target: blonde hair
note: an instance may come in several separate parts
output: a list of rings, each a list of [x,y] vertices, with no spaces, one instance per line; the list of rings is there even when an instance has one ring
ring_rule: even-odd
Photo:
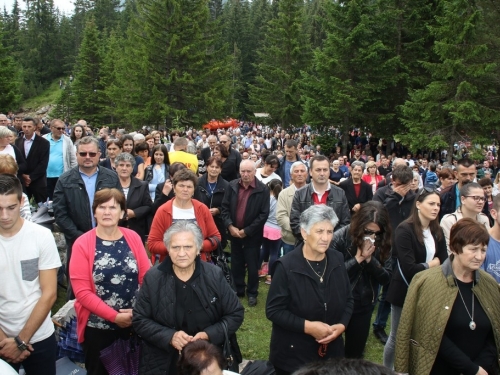
[[[374,174],[378,175],[379,173],[376,163],[373,161],[368,161],[366,164],[366,170],[369,175],[368,169],[370,169],[368,168],[375,167],[376,169],[376,173]]]
[[[17,175],[18,171],[18,167],[17,163],[14,158],[10,155],[6,154],[0,154],[0,174],[8,174]]]

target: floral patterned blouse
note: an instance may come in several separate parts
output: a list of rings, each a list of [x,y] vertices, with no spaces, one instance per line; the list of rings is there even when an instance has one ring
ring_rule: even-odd
[[[136,294],[139,288],[137,262],[127,242],[123,237],[115,241],[109,241],[103,240],[97,237],[94,263],[93,270],[93,279],[95,286],[97,296],[104,301],[107,305],[116,310],[133,308],[136,298]],[[117,325],[102,318],[94,314],[90,314],[87,326],[100,329],[118,329]]]

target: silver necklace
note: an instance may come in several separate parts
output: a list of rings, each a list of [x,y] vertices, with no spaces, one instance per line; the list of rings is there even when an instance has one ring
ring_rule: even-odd
[[[213,195],[213,193],[217,185],[217,180],[215,183],[211,183],[207,181],[208,186],[210,191],[210,194]]]
[[[474,294],[472,291],[472,315],[470,314],[462,295],[460,289],[456,280],[455,279],[455,283],[458,289],[459,293],[460,296],[466,310],[471,320],[469,324],[469,328],[472,330],[475,330],[476,328],[476,324],[474,321]],[[474,281],[473,283],[473,288],[474,286]]]
[[[308,259],[306,258],[305,257],[306,261],[312,270],[313,270],[314,274],[320,277],[320,283],[323,283],[323,277],[325,274],[327,266],[327,257],[325,257],[325,261],[326,260],[324,269],[322,275],[319,275],[314,269],[311,265]]]

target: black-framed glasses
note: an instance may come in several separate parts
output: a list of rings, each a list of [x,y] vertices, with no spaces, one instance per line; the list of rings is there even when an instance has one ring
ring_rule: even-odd
[[[433,188],[427,187],[423,187],[419,192],[418,196],[420,197],[420,196],[426,192],[430,194],[430,193],[434,193],[437,191]]]
[[[485,202],[486,199],[485,196],[464,196],[467,198],[474,198],[472,199],[476,202]]]
[[[90,157],[95,157],[97,156],[97,152],[81,152],[77,153],[82,157],[86,157],[88,155]]]
[[[63,127],[52,127],[55,129],[60,131],[64,131],[66,129]]]
[[[365,235],[370,236],[375,235],[376,237],[380,237],[384,234],[383,233],[382,231],[374,231],[367,228],[364,228],[364,233]]]

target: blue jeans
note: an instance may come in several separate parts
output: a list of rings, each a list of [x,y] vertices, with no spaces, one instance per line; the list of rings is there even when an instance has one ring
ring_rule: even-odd
[[[379,304],[376,317],[373,323],[373,329],[385,329],[387,324],[388,318],[391,311],[391,304],[386,301],[387,290],[388,291],[390,283],[382,287],[382,293],[378,300]],[[394,274],[397,263],[397,260],[393,256],[392,261],[392,270]],[[379,286],[378,295],[380,292],[381,286]]]
[[[285,255],[290,252],[296,247],[293,245],[286,244],[286,243],[282,241],[281,243],[283,251],[283,255]]]
[[[259,265],[261,265],[263,261],[269,259],[268,266],[268,274],[272,276],[273,272],[273,266],[276,260],[278,259],[281,246],[281,239],[275,240],[271,240],[264,237],[260,253]]]
[[[382,288],[382,293],[378,300],[379,303],[377,313],[375,319],[373,323],[373,329],[385,329],[387,324],[388,318],[391,311],[391,304],[385,300],[387,295],[388,285],[384,286],[379,286],[379,294]]]

